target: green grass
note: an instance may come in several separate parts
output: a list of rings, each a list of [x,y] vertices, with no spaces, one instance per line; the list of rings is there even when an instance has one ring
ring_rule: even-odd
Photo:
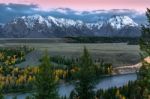
[[[33,59],[31,60],[30,58],[30,62],[27,63],[29,66],[31,61],[31,66],[32,65],[37,65],[36,63],[37,59],[35,58],[40,58],[45,50],[48,50],[50,55],[52,56],[55,55],[59,55],[69,57],[78,57],[80,56],[84,46],[86,46],[88,50],[89,50],[91,54],[94,59],[101,58],[99,59],[104,59],[106,62],[114,64],[112,65],[115,66],[122,66],[135,64],[139,62],[140,61],[140,57],[139,52],[140,54],[139,46],[137,45],[128,45],[125,43],[95,43],[97,44],[91,43],[85,43],[87,44],[79,43],[5,43],[5,45],[1,44],[0,46],[6,47],[10,47],[25,45],[36,48],[36,50],[28,55],[27,58],[31,57]],[[35,62],[32,63],[32,61],[33,61]],[[35,59],[36,61],[33,60]],[[27,60],[29,60],[28,58]]]

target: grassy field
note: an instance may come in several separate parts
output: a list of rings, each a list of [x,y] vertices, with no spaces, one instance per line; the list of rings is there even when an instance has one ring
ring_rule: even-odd
[[[30,53],[30,54],[26,56],[26,60],[28,61],[18,65],[24,66],[31,65],[37,65],[39,64],[38,59],[42,56],[44,51],[47,50],[48,50],[49,54],[52,56],[56,55],[60,55],[68,57],[78,57],[80,56],[82,52],[85,45],[89,51],[94,59],[95,59],[99,58],[104,60],[109,63],[112,63],[114,67],[119,66],[132,65],[137,63],[140,61],[140,57],[139,53],[140,53],[138,45],[128,45],[125,43],[90,43],[86,44],[80,43],[44,43],[14,43],[6,42],[8,43],[0,44],[1,47],[12,47],[26,45],[32,47],[33,47],[36,49],[35,51]]]

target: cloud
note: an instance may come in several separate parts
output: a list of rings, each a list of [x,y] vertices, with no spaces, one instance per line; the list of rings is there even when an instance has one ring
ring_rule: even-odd
[[[81,20],[87,22],[94,22],[103,19],[108,18],[114,15],[126,15],[132,18],[139,23],[145,22],[145,17],[144,13],[133,10],[127,9],[120,9],[102,10],[84,11],[78,11],[68,8],[59,8],[44,10],[40,9],[37,5],[29,4],[31,5],[21,4],[0,4],[0,23],[6,23],[17,17],[32,15],[37,14],[41,15],[45,17],[47,16],[51,16],[61,18],[67,18],[77,20]]]
[[[34,9],[38,7],[35,5],[31,5],[17,4],[0,4],[0,13],[1,11],[0,16],[0,21],[2,22],[6,22],[16,17],[26,15],[30,15],[36,13],[36,11]]]
[[[13,11],[13,9],[9,7],[5,8],[9,11]]]
[[[0,3],[4,3],[8,4],[8,3],[25,4],[34,4],[38,5],[41,9],[56,8],[61,7],[66,7],[78,10],[88,10],[105,9],[109,10],[112,9],[126,9],[124,8],[134,9],[142,11],[145,11],[148,6],[149,8],[150,2],[150,0],[0,0]]]

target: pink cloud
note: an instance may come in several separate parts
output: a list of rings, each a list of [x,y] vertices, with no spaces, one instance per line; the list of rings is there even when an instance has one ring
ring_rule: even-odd
[[[26,4],[36,4],[43,9],[55,8],[62,7],[69,8],[67,7],[80,10],[88,10],[105,9],[133,9],[143,11],[147,10],[145,9],[149,7],[150,7],[149,4],[150,6],[150,0],[0,0],[0,3],[9,3]]]

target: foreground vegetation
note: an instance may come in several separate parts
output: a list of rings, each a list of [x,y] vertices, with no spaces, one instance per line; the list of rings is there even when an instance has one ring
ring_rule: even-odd
[[[38,67],[39,66],[34,67],[30,67],[30,66],[24,68],[20,68],[17,64],[23,61],[25,61],[25,55],[26,55],[34,49],[31,48],[24,47],[20,48],[13,48],[5,49],[3,48],[0,53],[4,53],[3,54],[1,58],[0,73],[0,83],[2,90],[1,92],[3,93],[7,93],[26,92],[33,92],[37,89],[35,86],[35,82],[38,82],[37,79],[39,72],[42,68],[48,70],[48,68],[43,64],[47,64],[46,62],[52,62],[51,66],[50,70],[52,71],[55,81],[59,83],[60,80],[71,82],[71,81],[76,82],[79,78],[79,72],[82,66],[82,65],[80,62],[80,58],[71,59],[64,57],[59,56],[55,56],[48,58],[50,56],[45,56],[46,58],[46,61],[43,58],[40,60],[42,64]],[[113,65],[109,64],[103,62],[105,61],[99,60],[95,63],[96,62],[92,62],[92,68],[95,79],[107,74],[107,75],[111,75],[112,70],[112,66]],[[7,56],[10,56],[10,58],[7,58]],[[48,80],[47,80],[46,79],[45,85]],[[50,67],[49,65],[45,65],[49,67]],[[6,62],[6,61],[8,61],[7,65]],[[11,61],[14,60],[15,58],[15,61]],[[44,81],[45,81],[45,80],[41,80]]]
[[[0,64],[3,65],[12,65],[20,63],[24,61],[25,61],[25,55],[32,51],[33,50],[35,49],[29,48],[27,46],[23,46],[23,47],[9,48],[0,48]]]

